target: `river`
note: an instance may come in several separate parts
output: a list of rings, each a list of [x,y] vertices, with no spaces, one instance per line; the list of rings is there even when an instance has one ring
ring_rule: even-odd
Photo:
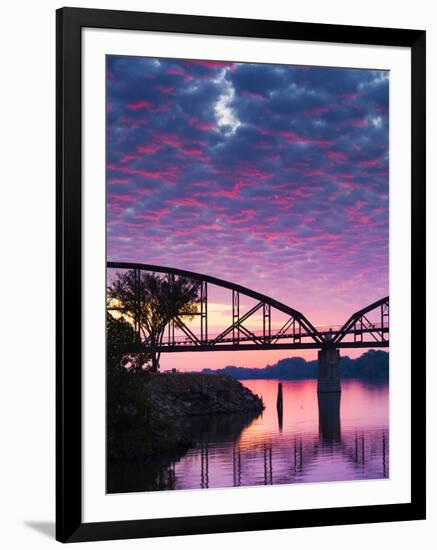
[[[132,465],[125,471],[118,468],[110,473],[114,483],[111,492],[140,491],[162,489],[195,489],[294,483],[388,478],[389,472],[389,394],[387,385],[373,385],[357,380],[343,380],[341,394],[317,394],[316,380],[283,381],[283,416],[278,415],[276,404],[278,380],[246,380],[241,382],[263,398],[265,409],[258,417],[247,415],[224,415],[195,418],[183,420],[185,429],[190,429],[196,445],[178,460]]]

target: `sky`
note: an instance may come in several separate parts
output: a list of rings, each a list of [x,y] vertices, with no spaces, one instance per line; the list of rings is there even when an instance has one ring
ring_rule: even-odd
[[[268,295],[302,312],[315,325],[335,326],[343,323],[353,312],[388,294],[388,118],[389,72],[375,70],[115,56],[107,56],[107,260],[138,262],[182,268],[223,278]],[[218,367],[228,364],[262,366],[292,352],[190,354],[191,364]],[[218,326],[230,311],[230,299],[218,290],[213,308]],[[184,353],[165,360],[168,366],[182,366],[187,359]]]

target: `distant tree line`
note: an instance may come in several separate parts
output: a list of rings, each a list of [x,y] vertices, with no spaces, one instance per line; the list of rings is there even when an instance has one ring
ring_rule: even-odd
[[[210,373],[214,372],[225,374],[240,380],[255,379],[281,379],[288,380],[310,379],[317,378],[317,360],[308,361],[299,357],[280,359],[276,364],[267,366],[264,368],[249,368],[233,366],[226,366],[225,368],[215,370],[206,368],[201,372]],[[345,379],[350,378],[366,380],[366,381],[386,383],[389,377],[389,353],[379,350],[369,350],[358,358],[352,359],[347,356],[342,357],[339,365],[341,378]]]

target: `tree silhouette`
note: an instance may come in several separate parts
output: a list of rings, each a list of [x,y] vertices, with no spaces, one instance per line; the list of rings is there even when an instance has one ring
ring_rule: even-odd
[[[131,353],[137,342],[137,338],[132,323],[128,321],[122,316],[116,318],[107,311],[107,318],[106,332],[107,336],[106,344],[107,354],[107,363],[108,371],[112,372],[114,369],[121,368],[131,371],[140,372],[144,370],[144,366],[151,361],[151,357],[146,353]]]
[[[151,356],[152,364],[151,370],[155,372],[158,370],[160,354],[155,349],[161,344],[166,325],[173,319],[190,318],[197,312],[197,305],[199,301],[199,284],[191,279],[171,274],[159,275],[155,273],[132,269],[124,272],[117,272],[113,281],[108,287],[107,292],[109,303],[108,309],[116,309],[133,324],[138,345],[142,342],[146,343]]]

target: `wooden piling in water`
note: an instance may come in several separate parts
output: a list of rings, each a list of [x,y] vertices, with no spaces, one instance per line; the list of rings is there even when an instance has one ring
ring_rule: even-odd
[[[280,381],[278,384],[277,404],[277,410],[282,413],[283,407],[283,397],[282,384]]]

